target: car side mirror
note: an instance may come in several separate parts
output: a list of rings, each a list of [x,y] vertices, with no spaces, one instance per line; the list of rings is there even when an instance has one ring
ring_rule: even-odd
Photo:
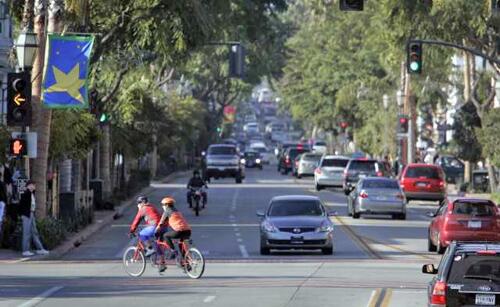
[[[438,271],[434,266],[433,264],[424,264],[422,268],[422,273],[427,274],[437,274],[438,272]]]
[[[260,217],[264,217],[265,215],[264,211],[262,210],[258,210],[256,213],[257,216]]]
[[[428,212],[427,211],[426,216],[433,218],[436,217],[436,213],[434,212]]]

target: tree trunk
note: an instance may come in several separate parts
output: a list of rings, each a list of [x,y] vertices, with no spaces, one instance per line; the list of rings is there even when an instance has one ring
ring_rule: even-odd
[[[108,199],[111,195],[111,165],[110,161],[111,157],[111,152],[110,127],[109,123],[105,123],[102,128],[102,136],[99,147],[100,147],[100,174],[103,181],[103,198]]]
[[[158,156],[157,137],[157,133],[155,130],[152,135],[152,140],[153,144],[151,153],[150,170],[151,174],[151,178],[155,178],[157,174],[158,164]]]
[[[38,133],[37,154],[37,159],[33,160],[32,178],[37,184],[36,203],[38,204],[37,209],[37,215],[44,218],[47,214],[46,178],[48,157],[48,136],[46,132],[47,125],[50,130],[50,111],[43,109],[41,104],[42,80],[42,75],[44,63],[45,39],[45,19],[46,9],[44,0],[36,0],[34,6],[35,10],[34,31],[36,33],[39,46],[34,60],[32,72],[32,99],[31,99],[33,118],[33,130]]]

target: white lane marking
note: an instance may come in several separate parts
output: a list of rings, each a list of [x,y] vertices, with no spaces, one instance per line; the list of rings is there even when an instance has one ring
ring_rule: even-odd
[[[248,189],[257,188],[261,189],[263,188],[267,189],[282,188],[293,188],[291,189],[300,188],[305,188],[314,189],[314,185],[305,183],[295,183],[291,181],[290,182],[280,183],[279,182],[273,183],[244,183],[243,185],[239,184],[223,183],[210,184],[210,190],[219,189],[232,189],[236,188],[243,189]],[[151,184],[151,187],[158,189],[171,188],[185,188],[185,184]]]
[[[233,215],[230,215],[229,217],[230,219],[234,219],[237,218]]]
[[[240,229],[236,227],[234,230],[236,231],[234,232],[239,232],[240,230]]]
[[[237,233],[234,234],[238,237],[242,236],[241,235],[241,234],[237,232]]]
[[[243,258],[249,258],[249,255],[247,251],[245,246],[241,244],[240,243],[239,248]]]
[[[238,226],[234,223],[230,225],[232,225],[232,227],[236,227]],[[236,230],[236,229],[235,228],[235,230]]]
[[[133,245],[135,245],[136,239],[137,238],[131,238],[131,239],[127,244],[127,245],[120,250],[115,256],[115,258],[122,258],[123,255],[126,249]]]
[[[237,238],[237,242],[240,243],[244,242],[243,241],[241,238]]]
[[[367,302],[367,307],[369,307],[374,306],[376,302],[374,300],[377,295],[377,293],[380,291],[376,290],[373,290],[369,299],[368,304]]]
[[[209,303],[215,300],[216,296],[207,296],[204,300],[203,302],[205,303]]]
[[[22,304],[18,305],[18,307],[29,307],[38,305],[40,303],[52,295],[56,292],[65,287],[62,286],[55,286],[45,291],[37,296]]]

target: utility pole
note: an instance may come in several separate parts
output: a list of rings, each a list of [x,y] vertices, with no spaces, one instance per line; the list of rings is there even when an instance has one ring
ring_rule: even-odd
[[[413,163],[415,158],[415,143],[416,113],[415,98],[411,92],[411,80],[410,76],[405,69],[404,96],[404,105],[403,109],[404,115],[408,115],[409,119],[409,129],[407,138],[406,143],[406,154],[407,152],[406,160],[407,158],[406,164]]]

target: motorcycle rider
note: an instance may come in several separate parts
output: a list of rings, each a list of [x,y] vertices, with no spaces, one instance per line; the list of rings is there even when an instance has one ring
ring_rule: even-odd
[[[198,170],[194,170],[193,172],[193,176],[189,181],[187,185],[188,192],[187,193],[187,203],[189,204],[189,208],[192,208],[192,200],[193,192],[190,188],[201,188],[203,187],[208,188],[206,182],[202,179]],[[207,195],[206,191],[201,190],[203,202],[202,200],[202,208],[205,208],[205,206],[207,202]]]

